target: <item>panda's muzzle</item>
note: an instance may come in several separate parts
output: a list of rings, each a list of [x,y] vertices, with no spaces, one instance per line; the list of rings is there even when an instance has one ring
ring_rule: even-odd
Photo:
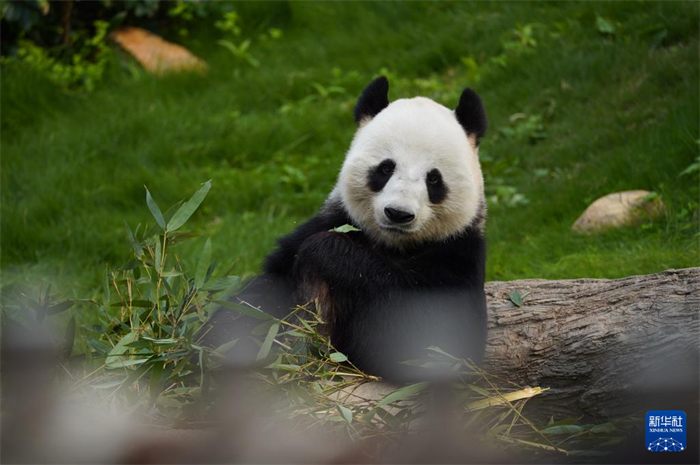
[[[386,217],[391,223],[404,225],[412,222],[415,218],[415,214],[402,210],[389,207],[385,207],[384,212]]]

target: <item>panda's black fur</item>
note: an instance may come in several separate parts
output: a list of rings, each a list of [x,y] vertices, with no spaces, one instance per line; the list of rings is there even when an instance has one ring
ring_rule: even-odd
[[[424,242],[395,247],[376,240],[361,231],[338,233],[330,230],[354,222],[341,200],[330,198],[317,215],[280,240],[278,248],[266,258],[263,274],[251,280],[237,298],[282,319],[295,306],[319,298],[322,313],[332,344],[356,366],[369,373],[393,380],[419,379],[423,374],[401,361],[426,357],[425,347],[436,346],[456,356],[481,361],[486,340],[486,305],[484,293],[486,247],[481,225],[485,211],[483,204],[474,221],[457,234],[443,240]],[[205,344],[216,346],[236,337],[241,338],[257,323],[227,310],[219,310],[208,323]],[[469,108],[458,108],[454,114],[469,136],[481,137],[486,129],[486,120],[480,98],[468,88],[460,101],[468,102]],[[386,79],[380,78],[370,84],[359,99],[355,112],[357,122],[376,116],[388,104]],[[379,176],[372,167],[367,174],[368,189],[379,192],[387,182],[381,177],[391,177],[391,169],[379,169]],[[428,189],[431,202],[440,202],[449,192],[449,186],[440,186],[439,172],[432,177]]]

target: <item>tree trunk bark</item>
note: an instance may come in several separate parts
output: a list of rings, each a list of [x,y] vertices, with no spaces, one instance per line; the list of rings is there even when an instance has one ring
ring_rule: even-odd
[[[487,283],[486,290],[489,313],[489,337],[486,352],[485,370],[514,382],[530,386],[550,387],[549,391],[533,399],[534,404],[545,409],[547,415],[587,414],[598,417],[616,417],[633,413],[637,409],[673,409],[668,403],[697,410],[700,342],[700,267],[613,280],[595,279],[560,280],[552,281],[538,279]],[[510,293],[516,290],[527,295],[520,308],[511,301]]]
[[[62,12],[61,16],[62,30],[62,43],[66,45],[71,43],[71,24],[72,20],[73,0],[65,0],[62,4]]]

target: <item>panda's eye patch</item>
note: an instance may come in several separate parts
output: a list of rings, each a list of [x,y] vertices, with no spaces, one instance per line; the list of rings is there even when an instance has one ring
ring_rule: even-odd
[[[447,197],[448,189],[444,182],[441,174],[438,169],[434,169],[427,173],[426,181],[430,203],[439,204]]]
[[[395,169],[396,165],[394,161],[390,159],[386,159],[376,166],[371,168],[368,174],[368,187],[374,192],[378,192],[382,190],[391,177]]]

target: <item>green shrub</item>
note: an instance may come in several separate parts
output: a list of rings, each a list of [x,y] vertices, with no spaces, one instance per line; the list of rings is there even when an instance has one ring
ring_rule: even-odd
[[[82,89],[91,91],[103,77],[108,62],[114,57],[106,36],[110,31],[122,25],[135,25],[147,28],[157,28],[161,34],[188,37],[192,28],[211,20],[224,36],[219,43],[239,59],[253,66],[260,65],[249,50],[253,39],[240,39],[234,43],[229,36],[240,38],[242,31],[242,21],[231,2],[145,0],[78,2],[71,1],[51,2],[44,0],[5,0],[0,3],[0,21],[8,33],[3,35],[2,56],[2,66],[12,66],[21,65],[44,76],[62,88],[71,90]],[[281,30],[274,28],[269,28],[260,35],[261,40],[278,39],[281,35]]]

